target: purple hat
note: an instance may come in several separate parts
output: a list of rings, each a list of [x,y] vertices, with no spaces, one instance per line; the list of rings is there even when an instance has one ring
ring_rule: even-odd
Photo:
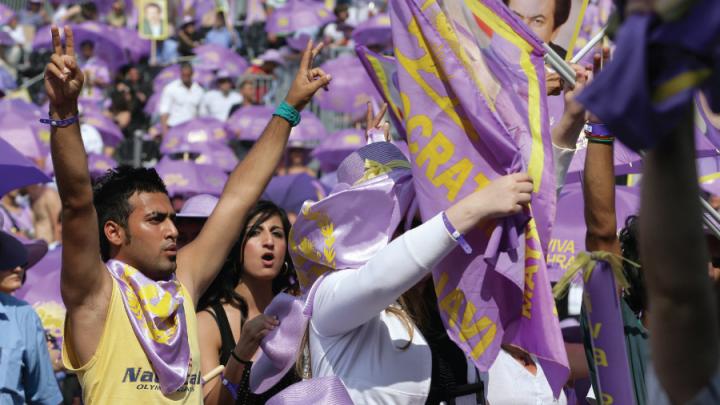
[[[250,387],[253,392],[260,394],[265,392],[281,380],[294,364],[296,356],[300,349],[301,338],[304,334],[308,318],[303,314],[304,304],[302,299],[283,293],[276,295],[263,313],[269,316],[276,316],[280,322],[279,326],[270,332],[260,343],[261,353],[258,359],[254,362],[250,376]]]
[[[266,405],[293,405],[316,404],[351,405],[354,403],[342,381],[338,376],[329,376],[327,377],[319,377],[301,381],[288,387],[268,400]]]
[[[279,65],[285,65],[285,61],[281,53],[274,49],[269,49],[262,54],[257,58],[265,62],[271,62],[275,63]]]
[[[216,74],[216,80],[228,79],[232,79],[232,75],[227,70],[221,69],[223,70],[219,70]]]
[[[390,143],[382,141],[369,144],[354,152],[343,161],[337,171],[338,184],[329,196],[315,203],[305,202],[289,236],[290,252],[302,291],[306,292],[321,275],[329,271],[360,268],[380,250],[386,246],[411,205],[415,194],[410,164],[399,149]]]
[[[182,19],[181,23],[181,27],[183,27],[190,24],[193,24],[195,21],[194,17],[190,15],[185,15]]]
[[[21,242],[27,251],[27,261],[25,267],[26,271],[32,267],[37,263],[47,254],[48,250],[48,244],[43,240],[22,240],[21,238]]]
[[[0,231],[0,270],[8,270],[16,268],[16,267],[26,265],[28,262],[28,254],[27,250],[21,242],[10,234],[2,231]]]
[[[177,214],[177,218],[208,218],[213,211],[219,200],[217,197],[207,194],[199,194],[188,199],[184,204],[180,212]]]

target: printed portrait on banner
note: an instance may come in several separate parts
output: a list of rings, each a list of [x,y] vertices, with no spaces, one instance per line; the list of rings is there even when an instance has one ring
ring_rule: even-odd
[[[140,37],[145,39],[156,40],[161,40],[165,39],[169,36],[168,11],[168,7],[167,0],[140,0],[139,5],[140,15],[138,29]]]
[[[569,59],[568,50],[573,50],[582,25],[584,14],[588,4],[588,0],[503,0],[504,4],[510,8],[542,41],[548,44],[560,56],[565,59]]]

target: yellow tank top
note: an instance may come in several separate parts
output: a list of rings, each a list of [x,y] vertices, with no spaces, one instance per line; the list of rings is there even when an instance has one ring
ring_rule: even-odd
[[[183,305],[186,318],[191,359],[186,384],[178,391],[168,396],[162,394],[158,380],[148,359],[134,332],[124,307],[120,290],[116,281],[112,279],[113,284],[111,299],[103,333],[94,356],[85,364],[78,368],[74,368],[69,359],[75,357],[64,339],[62,353],[64,366],[70,371],[77,373],[83,392],[84,404],[202,404],[203,400],[200,369],[201,363],[197,332],[197,320],[194,305],[187,290],[182,285],[182,291],[185,298]],[[65,334],[70,333],[66,323]]]

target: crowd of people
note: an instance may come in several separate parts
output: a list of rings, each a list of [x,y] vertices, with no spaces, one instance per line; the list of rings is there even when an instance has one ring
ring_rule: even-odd
[[[720,175],[715,134],[717,89],[703,86],[718,74],[715,62],[662,37],[699,16],[720,24],[720,15],[709,1],[588,1],[587,16],[615,22],[614,33],[561,72],[562,65],[544,53],[569,61],[577,49],[559,45],[562,27],[578,15],[573,0],[483,0],[473,4],[408,0],[86,1],[28,1],[14,10],[0,2],[0,327],[0,404],[159,403],[256,404],[711,404],[720,402],[720,330],[716,287],[720,279],[720,216],[714,182]],[[633,50],[643,48],[658,61],[639,82],[662,88],[651,97],[625,82],[624,92],[642,94],[614,109],[598,88],[618,84],[619,63],[650,63],[632,59]],[[557,260],[543,221],[548,206],[553,235],[571,213],[553,208],[576,193],[584,216],[574,238],[585,244],[568,260]],[[693,83],[677,84],[667,72],[682,76],[686,67],[658,50],[706,67]],[[645,136],[626,121],[646,118],[639,105],[647,101],[657,136]],[[418,115],[413,85],[427,93],[442,113]],[[487,111],[502,133],[483,133],[471,114]],[[482,160],[495,172],[480,171],[454,153]],[[431,189],[456,187],[441,204]],[[631,169],[623,171],[617,152],[627,148]],[[459,140],[467,138],[478,153],[465,155]],[[395,61],[398,72],[382,70],[380,58]],[[500,156],[509,144],[517,154],[510,160]],[[543,324],[522,323],[541,315]],[[620,194],[631,194],[628,210]],[[467,177],[478,187],[464,188]]]

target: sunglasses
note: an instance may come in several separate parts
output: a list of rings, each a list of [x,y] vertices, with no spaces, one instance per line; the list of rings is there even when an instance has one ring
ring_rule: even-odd
[[[711,259],[711,263],[714,268],[720,268],[720,257],[712,257]]]

